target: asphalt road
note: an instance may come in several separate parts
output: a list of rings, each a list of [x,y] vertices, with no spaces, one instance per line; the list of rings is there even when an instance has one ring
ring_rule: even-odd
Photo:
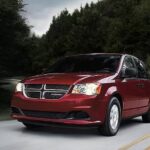
[[[129,149],[130,150],[150,150],[150,124],[143,124],[141,118],[136,118],[136,119],[124,122],[122,124],[118,134],[116,136],[112,137],[105,137],[97,134],[97,130],[92,128],[92,129],[66,128],[54,127],[50,127],[38,128],[35,130],[31,130],[33,131],[28,130],[20,123],[16,121],[4,121],[0,122],[0,150],[119,150],[117,149],[125,150]]]

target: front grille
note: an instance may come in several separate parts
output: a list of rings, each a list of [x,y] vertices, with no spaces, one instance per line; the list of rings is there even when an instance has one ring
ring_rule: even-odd
[[[26,96],[30,98],[40,98],[41,96],[41,92],[33,91],[26,91]]]
[[[45,89],[48,89],[53,90],[51,89],[56,90],[56,89],[59,90],[68,90],[68,85],[56,85],[46,84],[45,87]]]
[[[50,112],[36,111],[22,110],[23,114],[30,117],[44,118],[57,119],[62,119],[66,118],[66,117],[68,113],[66,112]]]
[[[42,84],[26,84],[25,87],[27,89],[32,89],[37,90],[42,89]]]
[[[58,99],[64,96],[68,91],[70,86],[68,85],[59,85],[43,84],[25,84],[24,89],[24,96],[29,97],[27,98],[42,99]]]

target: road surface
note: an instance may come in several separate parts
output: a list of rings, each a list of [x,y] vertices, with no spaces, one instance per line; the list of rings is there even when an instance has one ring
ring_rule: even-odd
[[[0,124],[0,150],[150,150],[150,124],[143,124],[141,118],[136,118],[136,119],[128,121],[122,123],[121,127],[117,135],[113,137],[105,137],[97,134],[97,130],[92,128],[92,129],[67,128],[55,127],[49,127],[37,128],[36,130],[30,131],[32,130],[27,130],[20,122],[14,121],[1,121]]]

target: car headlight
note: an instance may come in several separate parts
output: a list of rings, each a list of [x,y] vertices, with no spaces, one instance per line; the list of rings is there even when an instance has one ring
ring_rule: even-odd
[[[88,83],[84,84],[76,84],[73,89],[72,92],[74,94],[79,94],[92,95],[96,95],[100,94],[101,90],[101,85],[98,83]]]
[[[16,86],[16,90],[14,91],[18,92],[22,92],[23,90],[24,84],[22,83],[18,83]]]

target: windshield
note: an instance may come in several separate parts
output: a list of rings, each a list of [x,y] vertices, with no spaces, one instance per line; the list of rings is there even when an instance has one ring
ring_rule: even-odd
[[[79,55],[77,56],[66,57],[62,59],[61,59],[51,66],[49,68],[46,72],[47,73],[115,73],[119,65],[120,60],[121,56],[122,55]]]

